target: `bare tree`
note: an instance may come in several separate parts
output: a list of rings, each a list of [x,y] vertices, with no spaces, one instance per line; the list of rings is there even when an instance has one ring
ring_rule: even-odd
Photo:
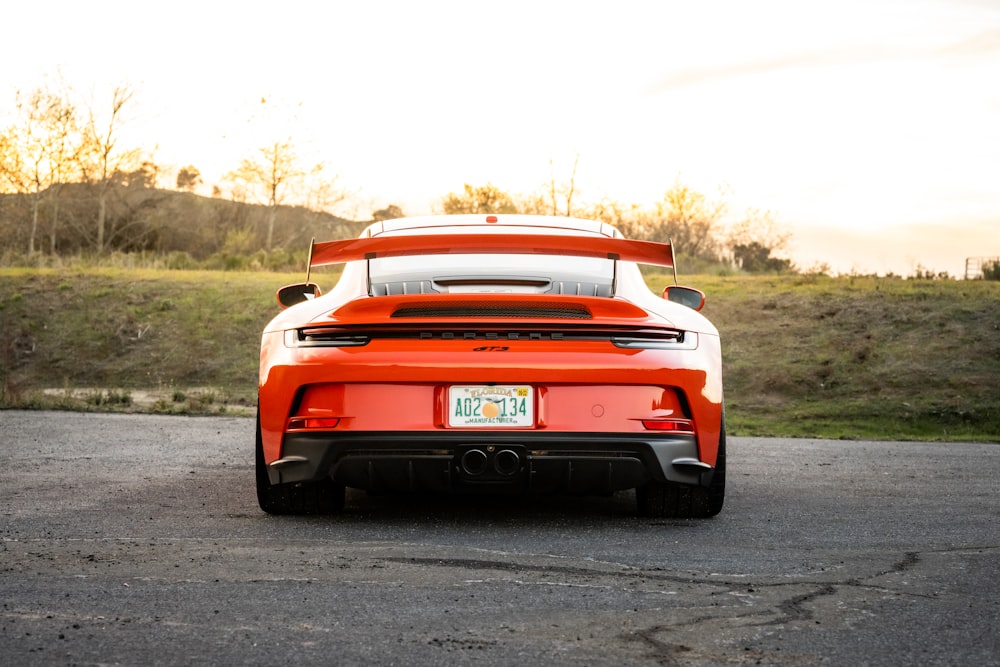
[[[337,209],[342,204],[350,199],[352,194],[338,184],[339,176],[335,174],[327,177],[325,164],[321,162],[313,166],[305,176],[303,184],[305,190],[303,199],[306,207],[314,211],[322,211],[331,212]]]
[[[727,237],[727,244],[732,251],[734,263],[748,272],[777,271],[787,271],[791,266],[791,260],[773,256],[774,253],[785,249],[792,234],[779,227],[770,211],[763,212],[756,209],[748,209],[743,217],[730,228]]]
[[[640,214],[640,208],[637,204],[627,205],[609,198],[605,198],[585,208],[581,213],[581,217],[597,220],[608,223],[616,228],[625,236],[629,238],[646,239],[648,235],[642,224],[643,218]]]
[[[58,196],[60,187],[70,175],[71,167],[78,152],[77,112],[65,93],[56,93],[40,87],[26,96],[17,93],[16,109],[20,120],[5,131],[0,146],[0,178],[16,192],[28,195],[30,202],[30,220],[28,236],[28,254],[35,253],[42,206],[46,199],[51,199],[53,210],[51,216],[51,246],[54,251],[58,214]]]
[[[180,168],[177,174],[176,181],[176,186],[178,190],[192,192],[203,182],[200,171],[192,165]]]
[[[372,218],[374,222],[380,222],[386,220],[400,218],[404,217],[404,214],[401,208],[397,205],[390,205],[385,208],[373,211]]]
[[[125,83],[114,88],[109,113],[102,121],[92,106],[89,113],[89,119],[84,131],[84,146],[81,164],[84,181],[96,186],[98,208],[94,241],[94,249],[99,253],[105,250],[109,236],[107,228],[108,210],[108,200],[116,175],[127,173],[134,168],[141,154],[140,149],[121,149],[118,144],[120,132],[127,121],[125,110],[135,96],[135,91]]]
[[[79,158],[82,147],[81,129],[79,125],[79,114],[66,93],[62,97],[62,103],[54,108],[55,113],[50,115],[48,127],[50,164],[52,185],[48,189],[51,208],[49,230],[49,252],[54,255],[57,251],[57,242],[60,225],[60,205],[63,185],[80,177]]]
[[[548,190],[551,207],[551,215],[559,215],[558,210],[558,197],[562,197],[565,201],[565,217],[570,217],[573,215],[572,202],[575,191],[575,179],[580,159],[579,153],[575,157],[572,172],[568,182],[557,185],[555,177],[553,161],[550,158],[550,181]]]
[[[234,183],[237,189],[254,194],[266,203],[268,211],[265,247],[269,252],[272,247],[278,206],[283,203],[293,182],[302,180],[306,174],[301,165],[290,141],[276,142],[269,146],[259,149],[260,155],[258,159],[244,158],[237,169],[227,174],[226,178]]]
[[[25,194],[25,182],[22,177],[25,172],[24,165],[18,142],[12,126],[0,134],[0,193],[7,195],[11,193],[18,194]],[[20,243],[18,231],[21,226],[17,221],[18,217],[15,204],[20,204],[17,197],[4,196],[0,208],[0,237],[4,238],[6,243],[12,246]]]
[[[781,228],[775,220],[772,212],[755,209],[748,209],[742,218],[730,227],[727,236],[727,244],[731,247],[756,243],[772,251],[779,251],[785,249],[791,237],[790,232]]]
[[[577,193],[575,180],[580,160],[580,154],[576,154],[573,167],[568,181],[559,183],[556,178],[554,161],[550,159],[550,180],[536,190],[528,193],[518,193],[509,195],[513,211],[521,214],[563,216],[570,217],[574,215],[574,198]],[[475,188],[470,192],[467,184],[465,196],[451,194],[445,201],[446,205],[457,207],[459,212],[464,211],[471,206],[470,202],[477,197],[481,201],[487,201],[490,193],[482,188]],[[566,210],[561,212],[563,202]],[[487,188],[494,187],[488,184]]]
[[[549,162],[550,166],[549,198],[551,208],[550,209],[550,215],[554,216],[557,215],[557,189],[554,171],[554,164],[552,159],[550,158]]]
[[[442,209],[445,214],[474,213],[518,213],[518,209],[511,196],[490,183],[477,187],[468,184],[464,184],[464,190],[462,194],[450,193],[442,200]]]
[[[634,204],[626,205],[616,201],[606,199],[585,208],[584,217],[600,220],[613,225],[627,237],[662,242],[671,241],[680,252],[689,257],[697,257],[711,261],[718,261],[720,252],[718,229],[726,213],[727,205],[724,199],[714,200],[678,182],[673,185],[651,209]]]
[[[716,237],[717,227],[726,213],[727,203],[721,199],[714,201],[689,187],[677,182],[664,195],[663,199],[657,203],[654,214],[649,222],[649,240],[664,241],[672,239],[679,249],[688,255],[711,259],[717,259],[719,249]]]
[[[120,172],[116,175],[123,183],[126,187],[140,189],[145,188],[149,189],[156,188],[159,177],[159,166],[150,160],[145,160],[139,166],[132,170],[124,173]]]

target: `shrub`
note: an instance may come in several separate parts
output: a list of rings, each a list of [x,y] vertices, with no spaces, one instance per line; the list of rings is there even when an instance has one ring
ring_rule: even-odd
[[[130,406],[132,403],[132,395],[127,391],[121,391],[113,389],[106,392],[99,390],[91,394],[86,397],[86,402],[97,407],[104,406]]]
[[[166,255],[163,259],[164,268],[176,270],[183,270],[196,268],[197,264],[188,252],[180,251],[175,251]]]
[[[982,275],[984,280],[1000,281],[1000,261],[992,261],[984,264],[982,268]]]

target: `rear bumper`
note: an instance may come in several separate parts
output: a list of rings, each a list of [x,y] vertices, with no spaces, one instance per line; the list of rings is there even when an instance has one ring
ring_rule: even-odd
[[[351,487],[369,490],[421,490],[455,492],[504,492],[606,493],[640,486],[650,481],[669,481],[706,487],[711,481],[713,467],[699,461],[696,437],[689,435],[652,436],[644,434],[501,432],[481,433],[428,432],[286,433],[281,457],[267,466],[271,484],[297,483],[330,477]]]

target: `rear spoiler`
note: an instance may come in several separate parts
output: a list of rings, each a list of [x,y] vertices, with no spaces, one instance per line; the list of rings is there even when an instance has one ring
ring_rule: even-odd
[[[595,236],[528,234],[427,234],[350,239],[315,243],[311,247],[309,267],[398,256],[464,254],[531,254],[576,256],[628,261],[665,267],[674,267],[673,249],[671,244]]]

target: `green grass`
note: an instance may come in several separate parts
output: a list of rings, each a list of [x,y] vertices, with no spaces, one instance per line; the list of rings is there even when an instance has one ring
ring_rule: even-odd
[[[692,276],[681,281],[701,288],[709,295],[704,311],[722,333],[728,428],[731,434],[880,439],[1000,440],[1000,283],[987,281],[908,280],[899,278],[790,276]],[[260,330],[276,311],[275,287],[303,279],[301,274],[101,268],[0,269],[0,333],[4,339],[0,365],[0,407],[208,414],[253,414]],[[652,273],[646,280],[657,290],[672,279]],[[334,279],[327,273],[319,281],[328,288]]]
[[[867,277],[786,276],[707,279],[702,283],[710,296],[704,312],[717,324],[723,337],[725,378],[732,431],[747,434],[892,439],[1000,439],[1000,284],[980,281],[941,281]]]
[[[245,273],[102,268],[98,269],[0,269],[0,330],[4,343],[0,365],[0,406],[203,413],[229,410],[231,406],[253,406],[256,400],[257,348],[262,327],[278,309],[274,296],[275,287],[304,278],[301,274]],[[99,391],[142,391],[146,400],[95,399]]]

